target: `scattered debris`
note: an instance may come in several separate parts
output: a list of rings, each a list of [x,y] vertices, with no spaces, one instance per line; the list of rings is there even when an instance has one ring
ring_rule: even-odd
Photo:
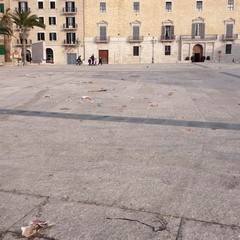
[[[101,88],[100,89],[90,90],[87,92],[102,92],[107,91],[107,89]]]
[[[174,92],[172,91],[168,93],[169,96],[173,95]]]
[[[185,129],[190,132],[194,132],[194,129],[190,128]]]
[[[94,82],[90,81],[85,81],[82,83],[88,83],[92,84]]]
[[[45,98],[51,98],[51,95],[47,95],[45,96],[43,97]]]
[[[71,109],[64,107],[66,108],[60,108],[60,110],[69,110]]]
[[[150,106],[153,107],[158,107],[160,105],[157,103],[151,103]]]
[[[82,96],[81,99],[84,99],[91,100],[91,97],[89,96]]]
[[[29,238],[30,237],[34,235],[38,232],[40,228],[46,228],[51,227],[55,224],[50,224],[49,221],[45,221],[35,220],[31,222],[27,225],[29,226],[21,227],[22,232],[22,236]]]
[[[78,100],[78,98],[74,97],[76,98],[69,96],[68,95],[68,99],[65,101],[71,101]]]
[[[120,111],[124,110],[122,109],[128,106],[125,105],[123,105],[118,108]]]
[[[131,101],[135,99],[133,96],[129,99],[131,99]]]

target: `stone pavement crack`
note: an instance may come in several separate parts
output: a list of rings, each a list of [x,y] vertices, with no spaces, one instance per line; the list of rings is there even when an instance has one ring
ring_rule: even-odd
[[[184,219],[182,217],[179,225],[179,227],[178,232],[176,238],[176,240],[181,240],[182,238],[182,227]]]
[[[177,219],[181,219],[177,236],[176,240],[181,240],[181,228],[185,221],[191,221],[208,224],[215,225],[217,225],[221,227],[225,227],[233,229],[240,230],[240,225],[228,224],[223,224],[218,222],[212,221],[207,221],[199,219],[195,219],[186,217],[175,216],[175,215],[162,214],[158,212],[153,212],[140,210],[138,209],[122,207],[114,205],[109,205],[101,203],[75,200],[50,198],[52,197],[48,196],[44,196],[33,194],[17,192],[18,191],[9,191],[0,189],[0,192],[10,193],[20,195],[32,196],[37,197],[45,198],[43,201],[27,213],[16,222],[9,227],[6,231],[8,231],[16,224],[29,214],[35,210],[37,210],[37,211],[40,217],[43,211],[43,207],[51,202],[50,200],[53,199],[60,202],[66,202],[79,204],[93,206],[97,206],[116,209],[120,209],[124,211],[131,211],[135,212],[151,214],[160,215],[163,217],[169,217]],[[168,231],[166,224],[163,219],[162,225],[158,228],[155,228],[152,226],[146,223],[141,222],[138,220],[131,219],[125,218],[108,218],[106,219],[112,220],[116,219],[117,220],[134,221],[152,228],[154,232],[162,231],[164,230]],[[1,236],[6,232],[2,231],[1,233],[0,231],[0,238],[1,240]],[[56,240],[51,238],[50,238],[50,240]]]
[[[166,224],[167,225],[166,223],[165,223],[158,227],[155,227],[151,225],[140,221],[135,219],[123,218],[111,218],[107,217],[106,219],[111,220],[120,220],[127,221],[136,222],[151,228],[153,232],[164,231],[164,230],[168,231]]]

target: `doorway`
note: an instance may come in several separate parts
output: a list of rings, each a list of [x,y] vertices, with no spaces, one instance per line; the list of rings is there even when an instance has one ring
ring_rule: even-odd
[[[67,53],[67,64],[76,64],[77,54],[75,53]]]
[[[102,60],[103,65],[104,64],[108,64],[108,50],[99,50],[99,59],[101,56]]]
[[[26,50],[26,61],[30,63],[31,63],[32,60],[31,53],[29,50]]]
[[[53,50],[51,48],[47,48],[46,51],[46,63],[54,63],[54,61]]]
[[[200,62],[202,61],[203,53],[203,47],[199,44],[198,44],[194,46],[193,49],[193,56],[192,54],[193,58],[193,62]]]

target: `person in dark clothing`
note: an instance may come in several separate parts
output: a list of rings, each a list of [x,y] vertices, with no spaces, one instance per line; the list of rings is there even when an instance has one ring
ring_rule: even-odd
[[[95,61],[94,54],[92,54],[91,58],[90,56],[91,60],[91,65],[94,65]]]
[[[78,66],[82,65],[83,62],[82,61],[81,56],[82,55],[78,56],[76,63],[76,65],[80,65]]]
[[[99,60],[98,65],[102,65],[102,57],[99,57]]]

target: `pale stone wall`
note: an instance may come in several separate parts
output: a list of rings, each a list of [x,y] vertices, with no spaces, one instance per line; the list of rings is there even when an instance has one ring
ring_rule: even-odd
[[[236,40],[227,42],[222,40],[222,35],[226,33],[226,21],[231,20],[234,24],[233,32],[240,35],[240,23],[239,17],[240,7],[239,1],[235,0],[234,11],[228,11],[227,6],[227,0],[203,0],[203,11],[196,11],[196,0],[172,0],[172,12],[165,12],[165,0],[139,0],[140,6],[140,12],[133,12],[133,0],[73,0],[77,9],[77,13],[75,17],[78,27],[75,32],[80,41],[80,45],[71,47],[63,46],[63,40],[66,39],[66,31],[61,28],[66,22],[66,15],[62,14],[62,10],[65,6],[65,0],[56,0],[56,9],[49,9],[50,0],[44,0],[44,9],[37,9],[37,1],[28,0],[28,6],[34,14],[45,18],[46,30],[35,28],[31,30],[29,38],[34,42],[37,42],[37,32],[45,32],[45,48],[52,48],[54,55],[54,63],[61,64],[67,64],[67,54],[80,54],[86,60],[93,54],[98,58],[99,50],[108,50],[108,63],[113,64],[146,63],[151,63],[154,57],[154,63],[170,62],[169,63],[184,61],[187,57],[191,58],[193,51],[193,47],[197,44],[201,45],[203,50],[203,56],[209,56],[212,61],[219,61],[219,56],[218,52],[221,51],[220,60],[228,62],[234,60],[240,62],[240,36]],[[188,39],[181,42],[181,35],[186,35],[191,36],[193,19],[201,18],[205,24],[205,35],[217,34],[217,40],[196,40]],[[167,21],[173,22],[174,30],[175,40],[170,42],[161,42],[160,40],[162,23]],[[109,43],[96,43],[95,38],[99,36],[99,24],[106,24],[107,28],[107,34],[110,38]],[[132,30],[132,24],[137,23],[140,25],[140,35],[143,36],[143,41],[133,43],[129,43],[128,38],[133,35]],[[50,32],[57,32],[57,41],[49,41],[48,36]],[[48,24],[48,17],[55,16],[57,20],[57,24],[53,26]],[[226,44],[232,44],[232,54],[225,54]],[[18,6],[18,1],[14,0],[3,0],[10,1],[10,8],[13,9]],[[100,2],[106,2],[106,12],[100,13]],[[133,46],[139,46],[139,56],[133,56]],[[165,46],[171,46],[171,55],[165,55]],[[12,41],[13,50],[21,51],[20,47],[14,47],[15,38]],[[151,41],[153,36],[157,41],[153,48]],[[31,53],[31,46],[27,48]],[[15,31],[15,35],[18,36],[18,31]]]
[[[31,29],[29,38],[34,43],[38,42],[37,35],[38,32],[45,32],[44,50],[44,54],[45,58],[42,63],[46,62],[46,49],[50,47],[53,51],[54,57],[54,63],[59,64],[67,64],[67,53],[74,53],[77,55],[79,54],[83,56],[84,54],[83,46],[84,42],[83,11],[83,1],[75,1],[75,6],[77,9],[77,13],[74,15],[66,15],[62,14],[63,10],[65,6],[65,1],[56,0],[56,9],[50,9],[50,0],[44,0],[44,9],[38,9],[37,1],[27,0],[28,6],[33,14],[35,14],[39,17],[44,17],[44,22],[46,25],[46,30],[36,27],[33,28],[35,29]],[[63,46],[63,42],[66,37],[67,31],[63,30],[63,26],[66,22],[66,16],[74,16],[76,23],[78,26],[77,30],[75,31],[76,35],[80,42],[79,46],[68,47]],[[57,41],[49,41],[49,32],[57,32]],[[18,7],[18,1],[14,0],[10,0],[10,5],[11,11]],[[56,25],[49,25],[49,17],[56,17]],[[21,52],[21,47],[15,47],[16,39],[13,39],[12,42],[13,50],[16,49]],[[15,30],[17,29],[14,27],[15,31],[15,35],[18,39],[19,33],[20,32]],[[27,49],[32,53],[31,45]]]

